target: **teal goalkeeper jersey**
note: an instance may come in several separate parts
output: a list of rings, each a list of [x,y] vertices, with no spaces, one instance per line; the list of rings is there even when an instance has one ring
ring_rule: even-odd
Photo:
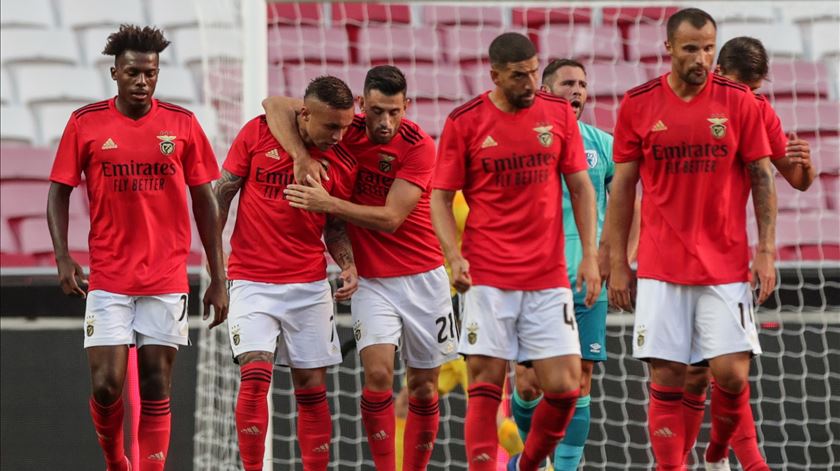
[[[597,214],[597,240],[600,240],[601,233],[604,225],[607,201],[607,191],[614,174],[614,162],[612,158],[613,138],[610,134],[578,120],[579,129],[583,139],[589,175],[595,190]],[[582,247],[574,216],[568,189],[564,180],[563,185],[563,217],[566,261],[571,288],[574,294],[575,303],[583,303],[585,296],[585,289],[579,293],[575,292],[575,287],[577,270],[582,258]],[[607,301],[607,291],[603,289],[598,300]]]

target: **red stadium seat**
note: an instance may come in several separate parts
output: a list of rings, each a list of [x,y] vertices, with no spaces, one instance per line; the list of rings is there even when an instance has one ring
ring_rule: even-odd
[[[769,80],[765,81],[759,92],[775,98],[806,97],[828,97],[830,85],[828,71],[825,63],[800,60],[778,59],[770,62]]]
[[[299,63],[303,62],[316,63],[349,63],[349,44],[347,32],[343,29],[337,28],[323,28],[316,26],[303,26],[299,27],[287,26],[269,27],[269,63]]]
[[[500,26],[504,24],[503,12],[503,8],[493,7],[459,6],[453,5],[445,5],[429,4],[423,6],[423,23],[430,25],[491,25]]]
[[[840,175],[840,137],[822,137],[809,143],[811,146],[811,158],[818,172],[822,174],[833,175]],[[835,192],[840,189],[840,188],[834,187]],[[836,192],[834,197],[837,198]]]
[[[48,180],[55,154],[55,149],[40,147],[34,147],[4,146],[0,151],[2,158],[0,158],[0,179],[5,180],[10,179],[25,180],[29,179],[36,180]]]
[[[644,64],[644,69],[645,69],[648,80],[658,77],[662,75],[671,71],[671,65],[669,57],[664,57],[662,62],[654,63],[650,63]]]
[[[285,67],[287,88],[289,95],[302,98],[305,90],[309,82],[316,77],[327,74],[333,75],[345,81],[348,85],[355,96],[361,95],[363,92],[364,79],[368,69],[366,66],[352,65],[341,67],[332,67],[325,65],[304,64]]]
[[[0,218],[0,266],[5,267],[13,267],[34,266],[38,264],[37,258],[31,255],[20,253],[20,251],[16,236],[9,223],[5,218]]]
[[[365,65],[369,64],[373,65],[386,63],[407,64],[419,62],[433,63],[441,61],[443,57],[443,51],[438,33],[432,28],[413,28],[409,26],[372,26],[360,29],[356,45],[358,62]]]
[[[502,33],[510,31],[510,29],[492,26],[461,26],[445,28],[444,36],[444,47],[450,62],[472,63],[481,62],[487,63],[488,51],[489,46],[493,39]]]
[[[54,252],[48,228],[46,217],[30,217],[20,221],[17,227],[20,235],[21,253],[30,254],[48,254]],[[88,252],[88,236],[90,229],[90,222],[88,217],[84,216],[70,217],[68,228],[68,249],[72,252]]]
[[[806,213],[780,212],[777,219],[776,243],[780,260],[790,261],[795,260],[807,261],[840,260],[840,215],[829,212],[815,213]]]
[[[462,66],[460,69],[460,73],[463,78],[471,96],[476,96],[488,90],[492,90],[495,86],[490,77],[490,68],[489,64],[474,64],[472,65]]]
[[[680,7],[672,6],[659,6],[657,7],[604,7],[602,11],[604,24],[626,24],[653,23],[664,24],[670,16],[678,11]]]
[[[536,29],[546,25],[551,25],[580,23],[587,24],[591,22],[592,18],[592,9],[584,7],[558,8],[526,7],[513,8],[512,13],[512,22],[514,26],[521,27],[526,27],[530,29]]]
[[[6,218],[0,218],[0,252],[5,253],[19,253],[17,239],[12,231]]]
[[[318,3],[292,3],[270,2],[267,7],[268,25],[276,24],[295,25],[301,24],[314,25],[322,24],[323,19],[323,6]]]
[[[828,197],[819,178],[815,179],[811,186],[807,191],[803,192],[791,187],[788,183],[781,175],[777,175],[776,180],[777,204],[779,211],[793,211],[808,212],[812,211],[821,212],[825,210],[828,206]]]
[[[581,117],[582,121],[609,133],[613,133],[615,124],[617,119],[618,105],[612,102],[608,101],[606,102],[591,102],[585,107]]]
[[[411,23],[411,5],[403,4],[357,3],[332,2],[332,20],[334,24],[343,24],[360,25],[370,23],[403,23],[407,24]]]
[[[604,98],[610,98],[617,103],[623,96],[626,91],[646,81],[647,77],[645,70],[631,64],[622,62],[613,64],[595,63],[586,65],[587,72],[588,94],[593,97]]]
[[[419,64],[413,67],[406,67],[402,68],[407,80],[408,96],[417,99],[425,100],[466,101],[470,94],[457,68],[447,66]]]
[[[2,218],[7,219],[35,216],[42,216],[46,215],[47,199],[50,183],[46,182],[22,181],[1,181],[0,186],[0,211]],[[77,187],[70,195],[70,215],[83,215],[87,213],[84,191]]]
[[[627,31],[627,59],[630,61],[655,62],[660,63],[666,60],[668,56],[664,44],[666,40],[666,29],[664,25],[660,24],[639,24],[630,26]]]
[[[793,101],[775,101],[773,106],[781,120],[785,132],[795,131],[804,137],[813,136],[818,133],[822,136],[837,136],[840,131],[840,102],[834,101],[802,99]]]
[[[34,144],[37,140],[35,124],[31,111],[26,106],[4,105],[0,107],[0,140],[3,144],[30,145]]]
[[[420,102],[410,105],[407,112],[407,117],[418,124],[424,131],[432,137],[436,138],[441,134],[447,117],[454,107],[445,102]]]
[[[718,26],[718,48],[722,47],[731,38],[746,36],[761,40],[770,57],[776,59],[780,57],[802,57],[804,53],[802,34],[797,26],[789,23],[727,23]]]
[[[603,60],[613,62],[621,60],[623,56],[623,49],[621,33],[619,29],[612,26],[563,25],[559,26],[547,26],[540,30],[538,37],[541,61],[547,64],[549,59],[566,58],[574,58],[581,61]]]

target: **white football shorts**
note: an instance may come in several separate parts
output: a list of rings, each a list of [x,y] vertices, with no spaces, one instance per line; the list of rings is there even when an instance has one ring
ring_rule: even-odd
[[[84,347],[128,345],[134,344],[139,348],[145,345],[162,345],[176,348],[180,345],[189,345],[188,332],[187,293],[179,293],[145,296],[134,296],[112,293],[102,290],[93,290],[87,294],[84,327]]]
[[[639,279],[633,338],[633,356],[642,359],[654,358],[689,364],[694,364],[726,354],[748,351],[757,354],[761,353],[754,317],[752,294],[748,283],[744,282],[705,286],[691,286],[674,284],[652,279]]]
[[[580,356],[581,352],[572,291],[567,288],[556,288],[530,291],[516,290],[505,290],[489,286],[480,285],[471,287],[462,297],[464,305],[463,314],[463,330],[459,350],[463,355],[483,355],[508,360],[523,362],[567,355]]]
[[[228,327],[231,347],[235,358],[244,353],[255,351],[275,353],[277,364],[303,369],[319,368],[342,363],[340,344],[334,320],[334,305],[329,284],[326,279],[317,282],[280,284],[237,280],[233,280],[230,285],[230,307],[228,319]]]
[[[429,271],[412,275],[382,278],[360,278],[358,290],[350,300],[354,334],[359,352],[370,345],[393,344],[399,348],[406,365],[413,368],[429,369],[437,367],[458,357],[457,349],[460,327],[453,309],[449,288],[449,280],[445,270],[443,266]]]

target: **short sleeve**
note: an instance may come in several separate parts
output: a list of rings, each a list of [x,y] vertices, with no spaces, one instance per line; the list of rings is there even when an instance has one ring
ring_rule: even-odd
[[[219,170],[215,155],[211,145],[199,123],[194,115],[192,115],[190,126],[191,127],[189,140],[186,151],[182,158],[186,183],[190,186],[198,186],[210,182],[219,178]]]
[[[738,123],[740,127],[739,131],[738,154],[740,158],[743,162],[748,163],[771,155],[771,151],[766,132],[763,117],[757,100],[752,93],[744,93],[740,106]]]
[[[253,119],[244,125],[233,141],[223,164],[223,168],[230,173],[237,176],[245,178],[250,174],[251,154],[251,148],[258,142],[259,134],[259,119]]]
[[[438,147],[437,161],[432,186],[437,189],[450,190],[459,190],[463,188],[465,181],[467,150],[465,142],[465,137],[459,129],[458,124],[451,117],[446,120]]]
[[[576,117],[570,105],[565,104],[562,108],[564,112],[565,118],[564,126],[566,130],[566,135],[562,147],[559,163],[559,169],[562,174],[570,174],[580,172],[588,169],[582,138],[577,121]]]
[[[75,187],[81,183],[81,175],[85,165],[85,158],[80,145],[78,131],[78,124],[75,116],[71,116],[67,123],[59,144],[54,162],[52,168],[50,176],[51,181],[68,185]]]
[[[394,177],[407,181],[416,185],[425,191],[429,188],[430,184],[435,168],[435,150],[434,141],[428,135],[407,151]]]
[[[625,96],[620,105],[617,121],[615,127],[615,133],[613,145],[613,161],[619,163],[633,161],[641,159],[643,155],[641,136],[637,134],[632,125],[634,118],[632,110],[633,106],[628,96]]]
[[[779,117],[767,101],[760,102],[764,121],[765,127],[771,152],[770,155],[772,159],[779,159],[784,157],[786,152],[787,138],[783,130]]]

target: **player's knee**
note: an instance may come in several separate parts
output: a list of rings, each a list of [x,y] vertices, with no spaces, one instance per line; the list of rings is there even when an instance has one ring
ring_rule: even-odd
[[[154,369],[143,373],[140,378],[140,394],[142,399],[151,400],[161,400],[169,397],[171,389],[171,375],[168,371],[161,369]]]
[[[689,368],[686,375],[684,391],[696,395],[701,395],[705,393],[709,385],[709,381],[710,381],[708,368]]]
[[[410,396],[415,399],[424,400],[430,400],[434,398],[437,388],[435,382],[432,378],[416,378],[408,381],[408,387]]]
[[[122,394],[122,382],[114,375],[110,375],[104,372],[95,372],[92,376],[92,394],[97,403],[104,406],[110,405],[119,399]]]
[[[724,390],[733,393],[739,393],[747,387],[748,383],[748,378],[735,374],[722,374],[715,378],[716,383]]]
[[[517,387],[517,393],[520,398],[525,401],[532,401],[540,397],[541,391],[538,386],[532,385],[528,385],[524,387]]]
[[[370,389],[375,390],[382,391],[390,389],[393,387],[393,372],[384,365],[369,365],[364,367],[365,382],[365,386]]]

